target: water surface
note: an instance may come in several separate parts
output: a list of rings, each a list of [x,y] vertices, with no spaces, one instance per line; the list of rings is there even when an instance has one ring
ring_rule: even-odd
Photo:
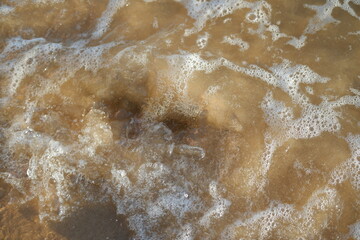
[[[0,239],[59,239],[63,240],[142,239],[360,239],[360,1],[354,0],[280,1],[202,0],[156,1],[120,0],[98,1],[72,0],[1,0],[0,8]]]

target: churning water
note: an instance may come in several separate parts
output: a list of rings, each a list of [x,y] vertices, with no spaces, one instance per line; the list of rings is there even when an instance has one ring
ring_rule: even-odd
[[[9,240],[26,239],[38,240],[169,239],[187,240],[194,239],[307,239],[360,239],[360,0],[312,0],[296,1],[274,0],[176,0],[108,0],[0,0],[0,238]]]

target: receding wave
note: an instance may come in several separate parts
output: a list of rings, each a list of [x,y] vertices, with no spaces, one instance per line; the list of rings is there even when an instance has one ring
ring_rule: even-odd
[[[168,239],[360,239],[360,2],[356,0],[287,1],[197,0],[120,0],[98,1],[29,0],[19,1],[4,0],[0,5],[0,239]]]

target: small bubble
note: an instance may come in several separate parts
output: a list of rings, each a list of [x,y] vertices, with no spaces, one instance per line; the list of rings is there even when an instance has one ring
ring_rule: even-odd
[[[33,63],[33,58],[30,58],[26,61],[27,62],[25,63],[29,65]]]

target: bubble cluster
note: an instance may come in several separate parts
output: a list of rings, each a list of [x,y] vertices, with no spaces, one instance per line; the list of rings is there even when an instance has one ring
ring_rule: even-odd
[[[236,36],[235,35],[231,35],[229,36],[225,36],[223,40],[223,43],[229,43],[227,44],[238,46],[240,51],[245,51],[249,48],[249,44],[241,39],[240,38],[236,38]]]
[[[0,7],[1,23],[5,23],[0,48],[0,202],[7,212],[13,206],[22,210],[25,204],[34,203],[39,220],[33,224],[61,223],[85,207],[93,204],[112,205],[134,239],[324,239],[330,234],[338,239],[358,238],[360,175],[360,146],[359,127],[360,89],[358,73],[352,68],[357,55],[356,30],[350,23],[348,35],[340,35],[331,27],[341,22],[332,15],[337,8],[343,9],[354,21],[359,19],[353,7],[358,1],[326,1],[322,6],[296,3],[274,4],[270,1],[205,0],[185,1],[110,1],[106,2],[26,1],[22,3],[7,1]],[[65,19],[53,18],[45,11],[59,13],[70,10],[67,4],[77,7],[72,26],[77,30],[64,28]],[[24,22],[23,11],[27,7],[44,13],[44,25]],[[275,20],[286,11],[299,26]],[[337,49],[340,40],[353,47],[347,52]],[[302,15],[302,7],[314,10],[313,15]],[[334,49],[322,49],[323,40],[328,42]],[[130,15],[134,24],[127,23]]]

